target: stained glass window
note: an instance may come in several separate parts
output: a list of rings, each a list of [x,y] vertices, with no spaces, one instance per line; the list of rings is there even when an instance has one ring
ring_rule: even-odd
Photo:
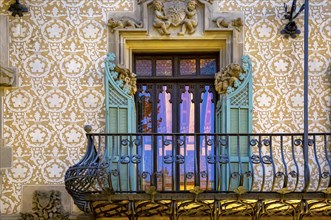
[[[216,72],[216,59],[212,58],[213,59],[200,59],[200,74],[203,75],[214,75]]]
[[[136,75],[139,76],[152,76],[152,60],[136,60]]]
[[[181,59],[180,62],[180,75],[196,75],[196,59]]]
[[[159,76],[172,76],[172,60],[156,60],[156,75]]]

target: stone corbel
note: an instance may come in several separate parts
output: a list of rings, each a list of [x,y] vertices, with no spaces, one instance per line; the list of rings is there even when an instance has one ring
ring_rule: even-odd
[[[17,86],[17,77],[16,70],[13,68],[5,67],[1,65],[0,66],[0,88],[3,87],[13,87]]]
[[[242,57],[242,65],[234,63],[228,65],[219,72],[215,74],[215,88],[219,95],[220,94],[228,94],[232,93],[236,90],[243,87],[243,84],[247,84],[247,81],[250,76],[251,78],[251,63],[250,59],[247,55]]]

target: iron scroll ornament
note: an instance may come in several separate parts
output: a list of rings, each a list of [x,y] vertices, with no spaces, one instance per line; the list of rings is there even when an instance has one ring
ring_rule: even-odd
[[[285,36],[285,38],[291,37],[292,38],[296,38],[298,34],[302,33],[301,32],[298,28],[296,23],[295,20],[298,16],[304,9],[305,8],[305,4],[303,4],[300,8],[298,12],[296,12],[297,2],[297,0],[293,0],[291,9],[292,10],[288,11],[288,7],[284,2],[284,11],[285,9],[284,19],[288,21],[284,28],[282,29],[280,33]]]
[[[23,17],[23,13],[27,13],[28,12],[28,8],[24,5],[19,2],[19,0],[16,0],[15,3],[11,4],[8,10],[8,11],[12,12],[12,16],[15,17],[16,17],[17,14],[19,17]]]

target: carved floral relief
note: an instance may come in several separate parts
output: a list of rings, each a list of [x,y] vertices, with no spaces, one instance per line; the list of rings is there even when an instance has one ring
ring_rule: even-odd
[[[69,214],[70,213],[65,213],[61,202],[61,193],[58,191],[53,190],[49,191],[37,191],[39,190],[35,191],[31,203],[32,201],[32,208],[33,212],[31,213],[21,213],[21,215],[20,220],[44,220],[48,219],[61,220],[68,220]]]

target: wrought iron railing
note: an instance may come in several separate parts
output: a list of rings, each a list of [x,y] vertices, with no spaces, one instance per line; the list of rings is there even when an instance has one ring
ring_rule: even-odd
[[[309,192],[316,192],[324,190],[331,186],[331,133],[317,134],[309,134],[309,161],[303,161],[303,134],[154,134],[99,134],[87,133],[88,143],[86,152],[82,160],[74,166],[70,167],[66,174],[66,184],[69,192],[74,196],[74,194],[107,192],[112,193],[135,193],[146,192],[152,189],[159,192],[173,192],[188,191],[197,187],[205,192],[225,192],[241,190],[245,192],[300,192],[307,188]],[[304,176],[308,174],[309,187],[304,186]],[[310,172],[304,173],[304,163],[308,163]]]

